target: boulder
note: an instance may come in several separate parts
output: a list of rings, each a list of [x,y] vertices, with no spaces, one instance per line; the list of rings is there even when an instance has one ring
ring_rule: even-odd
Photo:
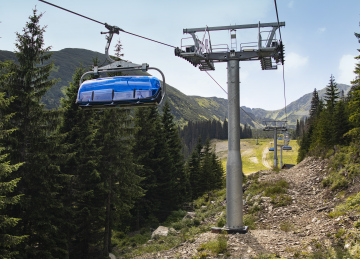
[[[153,239],[157,237],[155,236],[167,236],[169,232],[169,228],[168,227],[160,226],[152,233],[151,238]]]

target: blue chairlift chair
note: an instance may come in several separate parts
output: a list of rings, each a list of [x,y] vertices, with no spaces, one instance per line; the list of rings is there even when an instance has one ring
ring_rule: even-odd
[[[93,70],[83,74],[80,80],[80,84],[76,101],[77,105],[82,108],[103,108],[126,107],[132,107],[155,106],[160,104],[164,98],[166,90],[165,87],[165,77],[161,70],[151,67],[145,63],[141,65],[136,64],[122,60],[116,61],[111,58],[108,51],[114,33],[119,34],[120,28],[106,24],[105,23],[105,28],[109,29],[106,46],[105,53],[110,64],[100,67],[95,66]],[[156,70],[162,75],[162,87],[159,79],[151,76],[119,76],[105,77],[84,81],[85,76],[90,75],[99,76],[103,74],[122,72],[147,71],[150,69]]]

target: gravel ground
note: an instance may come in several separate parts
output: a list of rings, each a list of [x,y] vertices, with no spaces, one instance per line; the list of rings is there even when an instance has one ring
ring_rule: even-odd
[[[348,229],[353,228],[353,223],[360,218],[358,215],[344,216],[337,218],[331,218],[327,215],[341,200],[332,197],[328,190],[321,187],[321,181],[326,176],[327,168],[327,161],[313,158],[307,158],[299,164],[288,170],[281,170],[279,173],[268,170],[257,172],[260,182],[280,179],[284,179],[290,184],[287,193],[293,199],[291,204],[283,207],[273,208],[269,197],[260,197],[261,201],[261,210],[258,215],[258,219],[255,230],[251,230],[246,234],[227,235],[228,241],[228,252],[231,258],[250,258],[264,254],[274,254],[280,257],[289,258],[293,258],[295,253],[304,252],[311,252],[316,250],[317,243],[328,246],[334,243],[334,235],[340,227]],[[217,234],[208,232],[197,236],[194,242],[186,242],[177,247],[172,249],[151,254],[146,254],[136,258],[191,258],[198,255],[197,249],[201,244],[217,238]],[[209,256],[206,258],[221,258],[225,255],[218,255],[213,257]],[[247,205],[244,206],[245,214],[247,211]],[[284,226],[287,226],[286,232]]]

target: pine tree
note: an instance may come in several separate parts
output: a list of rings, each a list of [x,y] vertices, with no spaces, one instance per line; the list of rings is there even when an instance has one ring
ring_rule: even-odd
[[[331,75],[329,84],[326,88],[326,91],[324,97],[325,102],[327,110],[332,114],[334,112],[336,103],[338,101],[340,93],[339,93],[336,82],[335,83],[335,78]]]
[[[208,138],[203,146],[201,143],[201,139],[199,139],[198,143],[187,163],[186,169],[189,176],[191,187],[192,199],[195,199],[200,196],[209,191],[222,187],[224,178],[224,171],[222,167],[221,163],[216,155],[215,150],[211,148],[210,141]]]
[[[0,258],[14,258],[16,254],[18,254],[15,247],[25,240],[25,236],[16,236],[12,234],[20,219],[8,216],[8,207],[19,203],[21,196],[19,195],[12,196],[12,194],[21,178],[12,179],[11,173],[17,170],[21,164],[10,165],[7,159],[7,154],[4,153],[5,147],[0,147],[0,229],[2,230],[0,234]],[[12,132],[12,130],[3,130],[3,123],[11,119],[11,115],[4,116],[0,113],[0,139],[1,139]],[[11,100],[6,100],[4,97],[4,93],[0,93],[0,110],[9,105]],[[5,63],[0,63],[0,71],[7,64]],[[5,78],[0,77],[0,84]]]
[[[64,206],[68,209],[65,215],[68,222],[66,229],[68,242],[68,249],[70,258],[89,258],[94,257],[96,253],[100,253],[102,247],[99,247],[103,240],[104,216],[104,211],[106,196],[106,192],[103,188],[103,183],[100,168],[101,154],[102,148],[97,146],[96,139],[96,133],[97,129],[96,124],[96,112],[79,109],[75,102],[79,83],[81,76],[85,71],[80,68],[75,73],[73,77],[73,81],[66,90],[66,94],[67,98],[62,100],[62,104],[64,111],[63,121],[59,131],[64,137],[62,144],[67,146],[66,151],[67,155],[61,165],[61,171],[72,175],[72,180],[66,187],[64,191]]]
[[[310,119],[310,123],[315,120],[318,111],[319,101],[320,101],[319,98],[318,93],[316,89],[316,87],[313,92],[311,103],[310,112],[309,110]]]
[[[133,215],[136,220],[135,224],[137,230],[144,225],[157,223],[159,219],[167,215],[168,211],[163,208],[164,199],[167,198],[164,192],[168,188],[166,184],[169,180],[171,176],[165,174],[164,167],[169,161],[170,157],[165,146],[165,140],[162,134],[160,116],[156,107],[152,107],[150,108],[137,108],[135,112],[135,124],[136,132],[134,136],[135,142],[133,150],[134,156],[137,164],[141,166],[137,173],[143,179],[140,185],[145,191],[145,195],[137,202],[133,211]]]
[[[105,204],[106,209],[104,212],[105,215],[103,252],[104,256],[108,255],[112,248],[111,241],[111,234],[115,221],[121,228],[121,219],[128,215],[133,206],[134,201],[140,197],[143,193],[140,184],[141,179],[136,173],[138,167],[134,162],[132,151],[133,141],[133,135],[132,120],[130,116],[130,110],[126,109],[109,109],[102,112],[98,122],[99,128],[96,133],[97,137],[97,144],[102,146],[101,159],[99,166],[105,194]]]
[[[187,171],[191,188],[191,195],[192,199],[194,199],[198,197],[198,196],[202,194],[202,188],[201,183],[202,185],[201,173],[200,175],[201,169],[201,163],[203,155],[202,149],[203,147],[201,143],[201,139],[199,137],[198,143],[196,147],[193,151],[191,155],[187,164]]]
[[[65,235],[61,232],[63,207],[59,193],[63,183],[63,176],[60,172],[57,164],[58,160],[58,153],[56,141],[52,134],[58,123],[59,113],[54,111],[44,111],[43,106],[38,102],[55,81],[47,79],[54,64],[48,62],[51,56],[49,47],[44,47],[44,40],[43,36],[45,29],[38,24],[42,14],[38,15],[35,9],[27,22],[22,34],[17,33],[16,54],[18,63],[10,63],[6,70],[9,76],[1,87],[1,92],[5,93],[7,98],[13,98],[13,102],[7,107],[2,107],[1,114],[6,115],[13,114],[12,118],[4,124],[5,129],[17,129],[3,138],[2,142],[8,151],[10,164],[24,163],[13,175],[14,179],[22,177],[14,193],[16,195],[24,194],[24,197],[19,204],[14,205],[11,211],[13,217],[23,219],[17,224],[18,235],[29,235],[26,244],[19,244],[19,256],[23,258],[62,258],[67,256]]]
[[[170,177],[170,181],[168,184],[169,190],[167,202],[169,203],[167,207],[172,210],[176,209],[178,205],[182,203],[186,197],[189,187],[188,179],[187,179],[184,168],[184,159],[181,153],[182,145],[179,137],[179,133],[175,124],[173,120],[173,116],[170,112],[170,104],[166,101],[162,109],[162,125],[163,137],[166,142],[166,147],[170,156],[170,160],[168,162],[168,166],[164,169]]]
[[[333,144],[338,144],[342,145],[346,144],[347,140],[344,136],[344,134],[348,132],[350,128],[349,125],[349,118],[346,106],[343,100],[339,100],[341,101],[338,101],[335,107],[334,116],[334,135],[335,143]]]
[[[360,135],[360,55],[354,58],[359,62],[356,64],[354,72],[356,76],[354,80],[351,82],[352,86],[350,92],[350,99],[348,104],[350,115],[349,114],[349,119],[352,129],[346,134],[349,136],[358,144],[359,140],[358,136]],[[355,33],[355,35],[359,42],[360,44],[360,35],[359,33]],[[360,48],[358,51],[360,52]]]

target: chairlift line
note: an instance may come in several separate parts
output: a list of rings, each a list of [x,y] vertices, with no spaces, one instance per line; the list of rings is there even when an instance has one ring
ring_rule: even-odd
[[[103,23],[94,19],[88,17],[72,11],[67,9],[51,3],[43,0],[39,0],[39,1],[55,7],[60,9],[66,11],[84,18],[95,22],[103,25],[108,28],[107,26],[110,26],[106,23]],[[157,43],[164,45],[169,47],[176,48],[175,46],[151,39],[134,33],[129,32],[115,26],[113,27],[115,27],[119,29],[120,30],[116,33],[119,34],[119,31],[135,36],[141,38]]]

